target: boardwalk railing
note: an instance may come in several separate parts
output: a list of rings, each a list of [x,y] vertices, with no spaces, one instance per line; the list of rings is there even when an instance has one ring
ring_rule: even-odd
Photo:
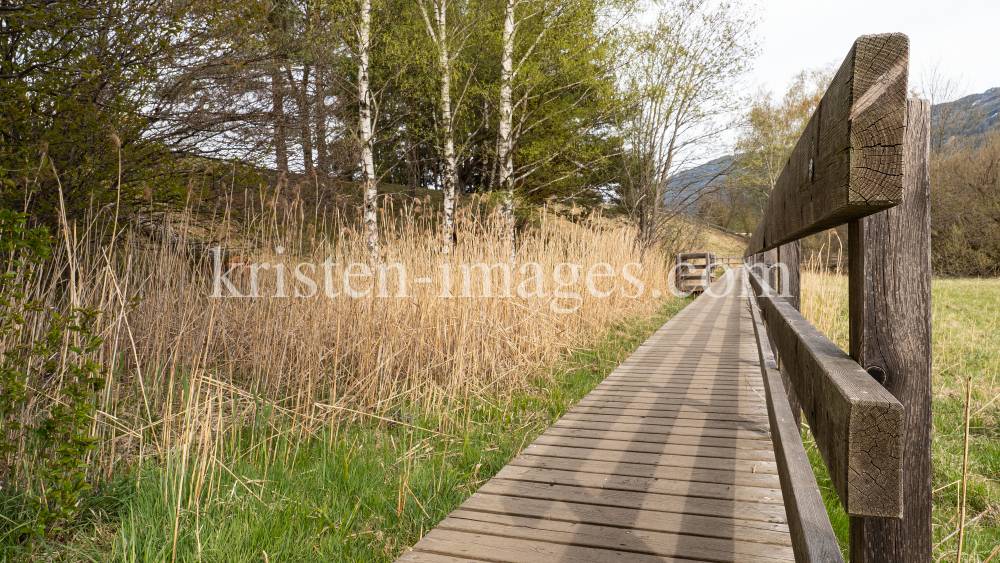
[[[800,412],[804,414],[842,505],[850,517],[850,561],[855,562],[925,562],[931,560],[931,453],[929,147],[929,102],[907,99],[909,40],[904,34],[865,35],[856,41],[793,150],[773,190],[745,254],[746,274],[776,457],[796,562],[843,561],[799,435]],[[804,237],[841,224],[849,224],[849,286],[850,348],[847,354],[800,315],[799,242]]]
[[[715,279],[715,266],[719,265],[713,253],[707,252],[696,252],[692,253],[679,253],[674,271],[674,284],[676,289],[681,292],[690,291],[696,293],[703,292]]]

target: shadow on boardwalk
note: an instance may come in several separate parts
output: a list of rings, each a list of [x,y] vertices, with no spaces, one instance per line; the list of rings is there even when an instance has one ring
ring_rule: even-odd
[[[476,561],[512,563],[613,562],[715,561],[720,562],[794,561],[772,448],[754,337],[745,300],[735,290],[720,298],[703,295],[663,326],[613,373],[398,561],[451,563]]]

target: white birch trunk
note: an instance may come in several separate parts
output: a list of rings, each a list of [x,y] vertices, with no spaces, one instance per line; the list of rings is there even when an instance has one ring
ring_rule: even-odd
[[[363,220],[367,245],[373,263],[377,262],[379,251],[377,216],[377,189],[373,159],[371,111],[369,85],[369,61],[371,10],[371,0],[360,0],[361,18],[358,34],[359,46],[358,70],[359,118],[359,127],[362,155],[364,210]]]
[[[454,147],[454,132],[451,103],[451,57],[448,42],[447,17],[448,0],[432,0],[435,19],[433,26],[421,1],[420,5],[429,34],[437,46],[441,71],[441,116],[443,139],[443,168],[441,176],[444,205],[443,227],[442,232],[443,240],[442,253],[449,253],[455,239],[455,221],[457,170]]]
[[[500,189],[505,192],[505,212],[507,220],[507,237],[509,246],[511,266],[515,261],[515,230],[514,203],[512,179],[513,174],[512,145],[512,97],[514,34],[514,21],[516,0],[506,0],[502,37],[499,113],[499,122],[498,157],[499,161],[498,182]]]

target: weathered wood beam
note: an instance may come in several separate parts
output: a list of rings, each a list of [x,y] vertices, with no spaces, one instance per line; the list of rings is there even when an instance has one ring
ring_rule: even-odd
[[[929,144],[931,107],[928,101],[910,99],[909,103],[904,176],[905,199],[902,205],[849,225],[850,354],[897,398],[904,407],[906,424],[902,450],[904,511],[902,520],[891,520],[852,518],[850,523],[851,561],[858,563],[898,563],[932,560],[932,388],[930,220]]]
[[[696,259],[700,260],[704,260],[708,261],[712,258],[712,254],[708,252],[701,252],[697,253],[679,253],[677,259],[679,263],[688,260]]]
[[[777,352],[787,371],[840,500],[849,515],[899,519],[902,513],[902,460],[903,406],[856,362],[810,323],[783,298],[774,296],[774,292],[757,276],[750,271],[749,277]]]
[[[806,452],[802,443],[798,423],[786,398],[786,392],[769,341],[767,330],[762,321],[758,309],[750,298],[750,307],[763,379],[771,433],[781,486],[784,505],[795,557],[796,563],[840,563],[844,561]],[[744,285],[749,283],[744,276]]]
[[[795,241],[781,246],[777,250],[777,259],[779,263],[784,264],[785,268],[778,271],[779,276],[787,276],[787,279],[779,279],[777,287],[782,288],[787,288],[788,294],[786,299],[796,310],[801,311],[801,267],[800,263],[801,251],[801,241]],[[789,404],[796,422],[797,426],[801,427],[801,407],[792,387],[790,376],[787,371],[787,366],[781,363],[778,357],[779,368],[788,398]]]
[[[903,137],[905,126],[908,71],[909,40],[905,34],[893,33],[861,36],[854,44],[794,148],[768,200],[761,220],[750,239],[746,256],[758,253],[899,204],[902,200]]]

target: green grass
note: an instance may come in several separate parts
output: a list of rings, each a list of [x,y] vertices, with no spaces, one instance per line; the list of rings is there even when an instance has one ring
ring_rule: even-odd
[[[417,404],[400,408],[397,419],[410,424],[345,424],[300,442],[281,437],[269,456],[251,452],[209,474],[199,503],[190,494],[190,487],[177,487],[178,471],[167,474],[165,464],[147,464],[140,472],[119,475],[111,486],[87,501],[102,499],[106,507],[76,525],[71,538],[52,546],[49,555],[34,554],[38,560],[49,560],[54,554],[65,559],[125,562],[171,562],[176,530],[176,561],[237,562],[353,561],[370,562],[392,561],[455,508],[597,384],[658,327],[691,300],[671,300],[652,316],[619,324],[603,335],[590,349],[572,351],[563,363],[537,376],[529,388],[509,396],[486,396],[462,401],[425,416]],[[8,537],[6,556],[16,559],[27,554],[12,550]],[[182,475],[188,484],[197,477],[190,469]],[[179,500],[174,491],[186,491]],[[238,443],[227,446],[240,452]]]
[[[957,528],[960,502],[959,486],[949,484],[961,481],[965,436],[965,399],[967,378],[972,378],[971,410],[966,510],[967,520],[982,514],[980,519],[966,529],[963,552],[970,563],[985,560],[994,547],[1000,544],[1000,397],[1000,279],[941,279],[933,281],[934,337],[934,432],[933,439],[934,489],[939,489],[934,496],[934,539],[936,544]],[[957,535],[939,546],[936,555],[950,559],[957,555]]]
[[[958,483],[962,478],[965,437],[966,378],[972,378],[971,410],[966,510],[967,522],[980,515],[979,519],[967,526],[964,536],[963,561],[974,563],[985,561],[1000,542],[1000,366],[1000,279],[934,279],[932,284],[933,300],[933,486],[934,490],[933,527],[936,560],[953,561],[957,557],[958,535],[944,539],[958,528],[961,501]],[[848,520],[834,492],[821,458],[807,431],[803,437],[833,525],[843,548],[847,546]],[[847,302],[842,300],[842,312],[837,318],[837,335],[847,335]],[[843,348],[848,344],[838,337],[833,339]],[[993,561],[1000,561],[1000,554]]]

